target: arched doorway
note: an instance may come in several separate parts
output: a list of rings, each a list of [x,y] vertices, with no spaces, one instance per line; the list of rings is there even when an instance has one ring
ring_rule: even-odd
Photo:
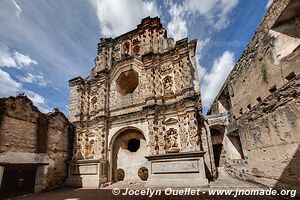
[[[218,169],[218,167],[223,167],[225,162],[225,151],[223,142],[224,138],[225,127],[224,126],[220,126],[216,125],[210,127],[211,136],[213,148],[214,157],[215,165]]]
[[[123,181],[129,183],[133,183],[140,182],[145,180],[145,175],[147,178],[147,159],[144,158],[147,154],[147,145],[146,140],[142,132],[136,129],[132,128],[128,128],[116,134],[116,135],[112,142],[112,179],[114,182]],[[143,176],[140,175],[143,174]]]

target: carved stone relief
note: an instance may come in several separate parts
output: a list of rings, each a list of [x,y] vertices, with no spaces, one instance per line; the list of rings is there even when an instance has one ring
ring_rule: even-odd
[[[184,58],[182,58],[179,62],[179,66],[182,70],[181,69],[182,75],[182,79],[185,86],[186,87],[192,86],[191,85],[191,81],[192,79],[190,69],[191,71],[189,64],[188,58],[186,57]]]
[[[199,137],[197,123],[195,115],[195,113],[188,113],[189,128],[188,131],[189,129],[189,140],[192,150],[196,150],[199,149],[199,144],[198,146],[199,141]]]
[[[95,150],[95,154],[94,158],[99,159],[99,158],[104,159],[106,156],[105,139],[106,141],[106,128],[103,126],[99,126],[95,129],[96,133]]]
[[[150,148],[150,155],[154,155],[158,153],[157,152],[155,148],[156,148],[156,136],[154,128],[155,128],[154,126],[153,119],[149,119],[148,122],[149,137],[149,141],[148,144]]]
[[[182,73],[183,75],[182,71],[182,67],[181,69],[179,63],[176,63],[174,66],[174,72],[173,70],[174,76],[174,80],[176,92],[178,92],[182,91],[182,90],[184,86],[183,76]]]
[[[117,44],[115,45],[114,46],[113,57],[114,61],[118,61],[121,60],[121,51],[120,46],[121,45]]]
[[[158,40],[159,42],[160,52],[163,52],[167,50],[168,49],[168,45],[167,41],[165,37],[165,34],[166,30],[164,29],[160,29],[159,32]]]
[[[173,94],[173,80],[171,76],[167,75],[163,80],[164,94],[164,95],[168,95]]]
[[[154,69],[154,75],[153,73],[154,77],[153,76],[154,80],[154,92],[155,96],[162,96],[162,84],[161,77],[159,71],[159,69]]]
[[[187,128],[188,122],[187,118],[183,116],[180,116],[179,119],[179,133],[181,148],[182,146],[182,151],[183,151],[187,150],[188,146],[188,134],[187,130],[188,130]]]
[[[162,122],[162,120],[159,120],[157,123],[157,130],[158,134],[157,132],[158,144],[158,154],[165,154],[165,141],[164,126]]]
[[[162,65],[160,68],[161,73],[165,73],[171,71],[172,69],[172,65],[170,64],[165,64],[167,65]]]
[[[130,55],[130,51],[131,45],[130,41],[127,41],[123,43],[122,48],[122,53],[124,57],[126,57]]]
[[[176,129],[172,128],[171,128],[167,131],[166,132],[166,152],[169,153],[179,152],[180,148],[179,150],[178,139],[178,133]]]
[[[103,39],[98,45],[98,54],[96,60],[96,66],[89,77],[82,79],[77,79],[69,86],[76,85],[78,94],[71,99],[79,101],[77,105],[78,111],[76,125],[77,131],[74,143],[74,159],[107,159],[110,152],[108,148],[108,139],[116,127],[122,127],[131,126],[138,127],[142,124],[143,131],[148,128],[144,133],[148,141],[144,141],[143,145],[148,145],[143,153],[153,155],[198,150],[200,138],[196,118],[193,113],[186,113],[185,106],[191,105],[193,100],[199,97],[189,92],[183,95],[182,91],[188,87],[192,87],[192,67],[188,55],[189,45],[184,39],[177,43],[172,39],[167,37],[165,29],[161,28],[160,24],[151,24],[147,26],[141,26],[141,30],[131,32],[128,36],[124,35],[115,39]],[[121,166],[117,165],[111,169],[110,174],[118,173],[117,180],[123,180],[125,176]],[[148,165],[141,165],[135,170],[136,176],[138,172],[141,179],[146,181],[147,169],[139,167]],[[127,71],[134,70],[136,78],[129,78]],[[119,71],[114,67],[126,68],[125,71]],[[125,76],[121,78],[119,77],[124,72]],[[147,122],[149,127],[144,127]],[[116,73],[118,77],[113,77]]]

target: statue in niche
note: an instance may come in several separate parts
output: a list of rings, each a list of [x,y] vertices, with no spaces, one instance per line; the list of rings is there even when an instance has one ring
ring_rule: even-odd
[[[175,47],[175,43],[176,44],[174,39],[172,38],[168,38],[167,40],[168,48],[170,49]]]
[[[115,45],[113,51],[113,57],[114,61],[119,61],[121,59],[120,50],[120,46],[119,45]]]
[[[165,96],[167,94],[173,94],[172,85],[173,87],[173,81],[171,76],[166,76],[163,80],[164,92]]]
[[[124,43],[123,46],[123,53],[125,57],[129,56],[130,44],[128,41]]]
[[[178,134],[176,129],[172,128],[170,128],[166,133],[166,148],[168,153],[172,153],[179,152],[178,143]]]
[[[159,45],[159,47],[161,51],[162,52],[166,50],[167,50],[168,47],[167,40],[165,37],[166,37],[166,30],[162,29],[159,31],[158,41]]]
[[[91,139],[86,145],[86,154],[85,158],[87,159],[91,159],[94,158],[95,153],[94,148],[94,139]]]

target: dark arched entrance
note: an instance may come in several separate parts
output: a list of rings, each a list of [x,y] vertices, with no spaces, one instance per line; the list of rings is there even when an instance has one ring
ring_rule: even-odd
[[[144,158],[147,154],[147,147],[146,140],[142,132],[136,129],[132,128],[127,129],[123,130],[116,135],[112,142],[112,179],[114,182],[123,181],[129,183],[133,183],[143,181],[139,175],[139,169],[142,167],[147,167],[147,160]]]
[[[223,126],[213,126],[211,127],[210,128],[211,136],[213,148],[214,158],[216,168],[224,166],[225,158],[225,151],[223,143],[224,137],[225,127]]]

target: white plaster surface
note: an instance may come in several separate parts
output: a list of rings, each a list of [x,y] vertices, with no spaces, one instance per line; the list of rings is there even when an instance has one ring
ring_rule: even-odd
[[[123,169],[125,173],[124,182],[132,183],[139,182],[141,181],[138,175],[138,171],[140,167],[144,167],[143,166],[148,168],[148,162],[146,158],[145,159],[145,155],[147,155],[147,148],[146,141],[142,139],[140,141],[140,147],[138,151],[136,152],[130,152],[129,150],[121,148],[119,150],[117,158],[117,168],[121,168]]]
[[[275,38],[274,45],[273,54],[274,62],[277,66],[279,64],[281,59],[287,56],[295,50],[300,44],[300,40],[299,38],[295,38],[281,33],[273,30],[270,30],[269,33],[271,36]]]

